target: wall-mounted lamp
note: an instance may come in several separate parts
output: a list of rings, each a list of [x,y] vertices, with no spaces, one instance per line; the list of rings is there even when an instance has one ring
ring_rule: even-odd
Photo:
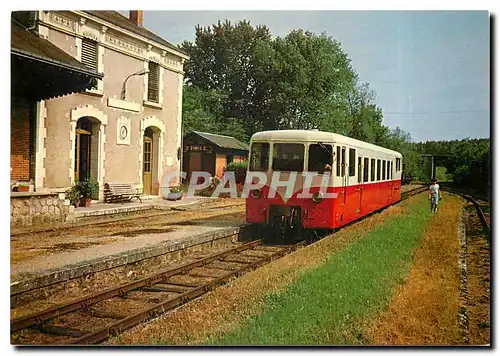
[[[144,69],[140,71],[139,71],[128,76],[125,80],[123,84],[121,96],[122,101],[123,100],[125,100],[126,96],[126,86],[127,80],[133,76],[141,76],[146,74],[150,72],[149,71],[148,69]]]

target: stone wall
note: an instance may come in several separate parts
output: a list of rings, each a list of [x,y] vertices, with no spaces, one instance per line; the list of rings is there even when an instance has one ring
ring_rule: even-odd
[[[11,227],[20,227],[37,225],[55,222],[68,222],[74,220],[74,206],[70,206],[70,201],[66,199],[64,194],[56,193],[11,193]]]

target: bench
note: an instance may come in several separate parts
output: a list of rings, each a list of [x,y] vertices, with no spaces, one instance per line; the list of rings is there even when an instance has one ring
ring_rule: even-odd
[[[132,186],[132,184],[124,183],[106,183],[104,191],[104,202],[119,202],[123,203],[125,201],[130,201],[134,198],[136,198],[142,203],[140,196],[142,195],[142,192],[138,189]]]

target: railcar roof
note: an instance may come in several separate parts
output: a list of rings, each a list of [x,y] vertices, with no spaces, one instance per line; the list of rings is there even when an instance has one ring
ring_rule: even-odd
[[[321,142],[325,143],[329,142],[340,143],[366,149],[379,151],[388,154],[392,154],[396,156],[402,156],[401,153],[379,146],[345,136],[338,134],[329,132],[301,130],[273,130],[269,131],[256,132],[251,138],[251,141],[290,141]]]

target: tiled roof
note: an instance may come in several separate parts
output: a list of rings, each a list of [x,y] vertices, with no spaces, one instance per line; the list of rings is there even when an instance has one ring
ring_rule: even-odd
[[[243,150],[247,150],[250,148],[247,144],[240,141],[233,137],[229,136],[222,135],[202,132],[196,131],[190,131],[193,133],[202,137],[218,146],[222,148],[233,149]]]

